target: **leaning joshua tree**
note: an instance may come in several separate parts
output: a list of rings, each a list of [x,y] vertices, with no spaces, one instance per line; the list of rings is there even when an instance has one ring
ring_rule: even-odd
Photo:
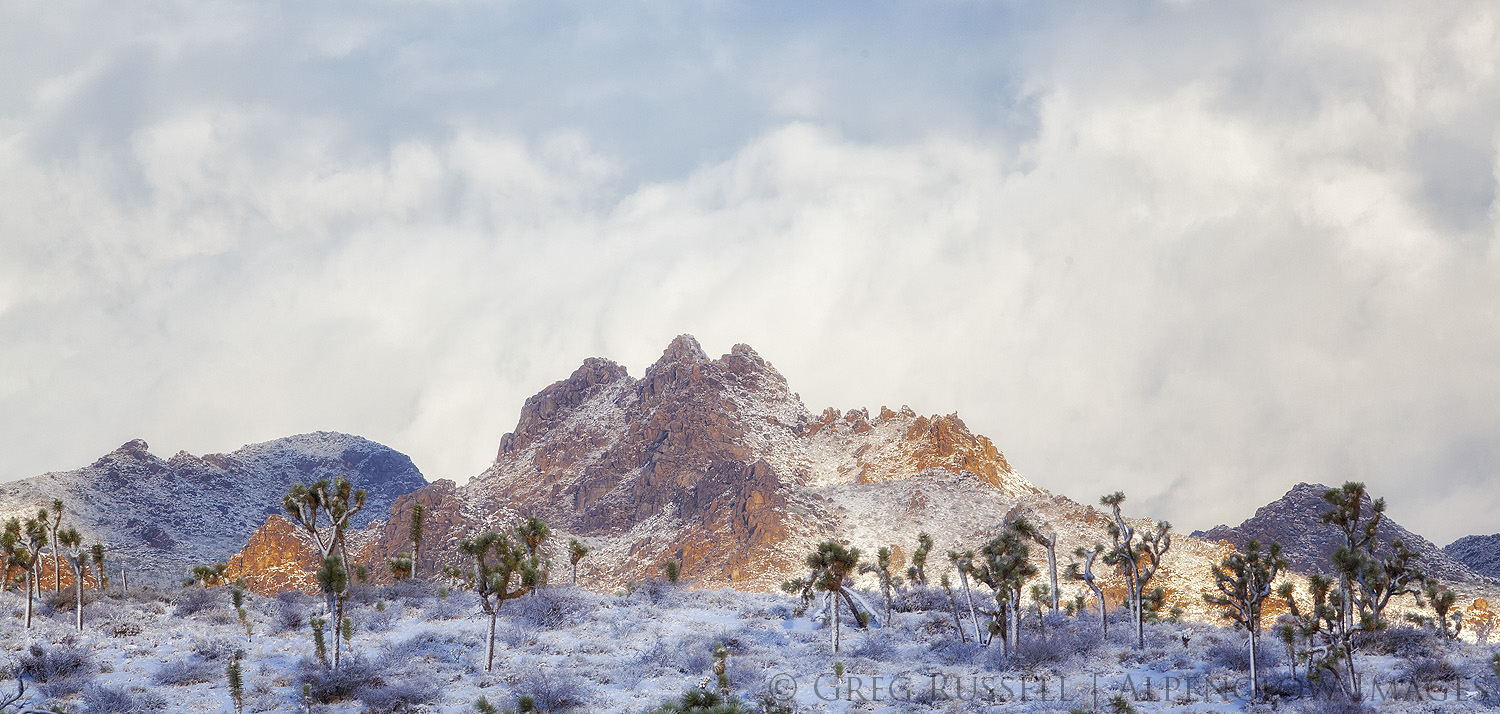
[[[1252,702],[1259,697],[1257,664],[1263,602],[1274,592],[1273,584],[1279,573],[1287,567],[1287,561],[1281,557],[1281,545],[1274,542],[1264,554],[1259,541],[1253,538],[1248,541],[1244,554],[1233,552],[1218,565],[1211,567],[1219,594],[1204,593],[1203,597],[1207,603],[1221,608],[1221,616],[1247,631],[1249,635],[1250,694]]]
[[[505,601],[523,596],[538,587],[540,576],[540,563],[537,557],[529,553],[523,542],[514,544],[506,534],[489,531],[478,537],[461,541],[459,551],[473,559],[471,568],[459,570],[449,568],[448,573],[452,576],[461,578],[479,595],[482,607],[489,616],[485,658],[485,671],[492,671],[496,625],[498,611]]]
[[[327,608],[334,625],[334,647],[333,668],[339,666],[343,602],[347,599],[349,583],[345,537],[351,518],[363,508],[367,495],[363,489],[354,490],[347,478],[339,477],[331,486],[325,478],[310,486],[295,484],[283,501],[283,507],[293,521],[310,534],[320,552],[322,566],[319,573],[320,586],[324,594]],[[319,525],[325,517],[327,526]]]

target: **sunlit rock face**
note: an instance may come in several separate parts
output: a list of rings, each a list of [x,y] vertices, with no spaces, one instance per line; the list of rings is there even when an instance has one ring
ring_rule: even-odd
[[[589,358],[567,378],[548,386],[526,401],[514,430],[500,438],[495,464],[460,487],[443,480],[398,498],[387,520],[350,537],[373,579],[389,580],[388,560],[411,549],[408,531],[413,504],[422,503],[427,511],[419,569],[423,576],[440,574],[444,565],[459,565],[457,542],[484,530],[509,528],[526,516],[540,516],[552,526],[553,581],[568,578],[567,540],[576,536],[594,549],[579,567],[580,584],[603,591],[660,574],[663,561],[680,561],[684,579],[697,586],[769,590],[802,573],[805,554],[824,538],[842,539],[872,555],[880,546],[895,546],[903,570],[920,531],[930,532],[938,544],[930,560],[934,573],[949,568],[943,555],[949,548],[978,546],[1008,517],[1025,515],[1058,533],[1061,565],[1074,547],[1108,539],[1102,513],[1036,487],[1017,474],[990,438],[972,433],[957,415],[918,415],[908,407],[809,411],[775,368],[746,344],[712,360],[691,335],[674,339],[638,380],[610,359]],[[264,581],[275,587],[310,587],[315,562],[305,543],[273,521],[246,552],[245,562],[277,575]],[[1168,563],[1191,563],[1194,574],[1221,556],[1225,548],[1182,537]],[[1175,576],[1170,567],[1161,577],[1174,601],[1201,611],[1194,575]]]

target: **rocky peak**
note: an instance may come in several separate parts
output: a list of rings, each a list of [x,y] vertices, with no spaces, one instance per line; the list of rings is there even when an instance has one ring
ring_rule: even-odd
[[[707,361],[708,356],[694,336],[687,334],[682,334],[673,339],[664,351],[662,356],[652,367],[660,366],[671,363],[691,363]]]
[[[515,431],[501,437],[497,461],[512,451],[524,448],[534,442],[538,436],[553,428],[574,409],[599,392],[603,387],[623,381],[631,381],[626,368],[608,359],[590,357],[566,379],[555,383],[529,398],[524,404]]]
[[[1323,496],[1331,488],[1320,484],[1298,483],[1278,499],[1259,508],[1252,517],[1235,527],[1220,525],[1209,530],[1193,532],[1193,537],[1221,541],[1242,549],[1252,537],[1263,543],[1279,542],[1293,570],[1305,573],[1330,573],[1330,557],[1344,542],[1335,527],[1321,522],[1321,516],[1331,508]],[[1377,536],[1384,549],[1397,539],[1421,555],[1418,565],[1426,575],[1448,582],[1471,582],[1483,580],[1483,576],[1457,560],[1426,539],[1404,528],[1386,513],[1379,526]],[[1364,512],[1369,515],[1372,503],[1367,493],[1364,503]]]

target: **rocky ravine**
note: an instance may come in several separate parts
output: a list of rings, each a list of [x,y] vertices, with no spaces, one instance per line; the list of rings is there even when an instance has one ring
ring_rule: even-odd
[[[246,446],[232,453],[195,456],[182,451],[166,460],[151,454],[144,440],[132,440],[86,467],[67,472],[53,472],[0,485],[0,517],[26,516],[58,497],[65,502],[63,525],[77,527],[91,544],[96,539],[106,544],[110,562],[127,565],[131,582],[170,582],[180,580],[191,565],[228,560],[265,522],[269,514],[281,511],[281,500],[293,484],[343,476],[367,491],[367,504],[354,523],[366,528],[388,514],[396,498],[428,485],[408,456],[357,436],[319,431]]]
[[[1007,517],[1023,513],[1059,532],[1059,567],[1073,547],[1108,540],[1102,513],[1039,488],[1017,474],[989,438],[971,433],[958,416],[919,416],[909,408],[810,412],[773,367],[745,344],[711,360],[691,336],[680,336],[638,380],[613,361],[590,357],[571,375],[526,400],[514,432],[502,436],[494,465],[462,486],[442,480],[396,500],[389,519],[356,536],[358,556],[378,578],[387,578],[386,560],[409,547],[406,530],[413,503],[423,502],[429,513],[421,561],[425,576],[457,562],[456,542],[488,528],[505,529],[526,515],[537,515],[553,526],[554,578],[567,578],[565,543],[577,536],[595,549],[580,567],[580,581],[597,590],[653,576],[663,560],[680,560],[686,580],[701,586],[769,590],[803,571],[804,556],[820,539],[839,538],[872,554],[882,545],[897,546],[903,564],[922,529],[937,539],[930,572],[950,569],[944,554],[950,548],[976,548]],[[310,586],[315,559],[284,522],[264,527],[239,558],[264,575],[251,583],[261,591]],[[1159,582],[1190,612],[1204,611],[1199,591],[1209,564],[1221,558],[1226,547],[1179,535]]]

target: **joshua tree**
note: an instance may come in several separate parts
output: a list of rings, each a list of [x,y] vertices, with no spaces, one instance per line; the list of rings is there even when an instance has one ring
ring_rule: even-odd
[[[184,580],[183,585],[189,587],[196,584],[200,584],[206,589],[216,584],[221,583],[227,571],[227,563],[223,562],[209,564],[202,564],[192,567],[189,572],[190,577]]]
[[[584,543],[576,538],[571,538],[568,545],[571,570],[571,575],[570,584],[576,585],[577,573],[577,568],[580,561],[589,554],[590,550]]]
[[[89,553],[83,544],[83,538],[76,528],[69,528],[61,531],[58,535],[58,544],[67,550],[65,555],[73,573],[75,596],[75,626],[80,633],[83,629],[83,580],[89,557]]]
[[[1056,552],[1056,544],[1057,540],[1055,530],[1044,531],[1023,517],[1017,517],[1011,524],[1011,528],[1024,537],[1046,549],[1048,560],[1050,583],[1050,610],[1055,614],[1059,609],[1059,598],[1058,575]]]
[[[961,642],[967,642],[966,637],[961,624],[961,619],[955,597],[952,590],[951,581],[947,573],[943,573],[940,579],[940,583],[947,595],[955,622],[955,626],[956,630],[960,636]]]
[[[418,503],[413,506],[409,531],[411,545],[409,577],[416,577],[419,563],[419,551],[423,536],[423,523],[427,511],[422,504]]]
[[[862,627],[864,620],[844,585],[844,580],[851,574],[857,571],[860,564],[860,549],[851,547],[847,548],[836,541],[829,540],[819,544],[818,549],[807,555],[806,562],[811,571],[809,580],[816,589],[826,592],[831,600],[832,650],[837,653],[840,645],[841,623],[840,613],[842,602],[846,601],[851,612]]]
[[[39,512],[39,517],[49,531],[52,547],[54,578],[54,593],[61,592],[60,573],[60,561],[58,532],[64,508],[63,502],[59,499],[54,499],[51,508],[52,517],[48,519],[46,510]]]
[[[14,583],[19,583],[24,576],[28,574],[31,554],[27,551],[22,541],[20,522],[12,517],[0,531],[0,591],[8,590]]]
[[[1421,556],[1408,548],[1398,539],[1391,542],[1391,553],[1379,553],[1378,531],[1386,506],[1383,498],[1372,500],[1369,515],[1363,510],[1367,494],[1363,483],[1347,482],[1340,488],[1328,490],[1323,496],[1332,508],[1321,516],[1323,523],[1335,526],[1345,542],[1331,557],[1338,576],[1338,594],[1330,599],[1330,605],[1338,609],[1336,617],[1321,619],[1332,629],[1327,633],[1331,646],[1329,661],[1343,663],[1342,674],[1325,665],[1324,670],[1333,671],[1346,695],[1355,700],[1361,699],[1362,691],[1354,660],[1358,634],[1380,630],[1388,626],[1383,614],[1392,598],[1401,594],[1419,595],[1419,588],[1425,579],[1415,562]]]
[[[860,570],[861,573],[875,573],[879,580],[885,604],[885,620],[889,621],[891,617],[892,603],[892,592],[893,586],[899,586],[901,582],[899,576],[893,576],[890,571],[891,559],[891,549],[887,547],[882,547],[878,550],[876,563],[863,565]]]
[[[95,567],[96,577],[96,588],[102,590],[106,590],[108,586],[109,580],[105,566],[105,549],[102,543],[96,540],[90,551],[91,558]]]
[[[240,714],[243,710],[243,680],[241,667],[238,657],[233,657],[227,666],[226,673],[233,706],[235,714]]]
[[[1120,506],[1126,498],[1122,491],[1101,497],[1101,504],[1111,507],[1113,520],[1107,525],[1114,546],[1105,556],[1105,563],[1118,567],[1126,579],[1132,616],[1135,622],[1137,634],[1137,649],[1144,648],[1145,599],[1161,600],[1161,593],[1148,593],[1146,589],[1159,568],[1162,556],[1171,548],[1171,524],[1165,521],[1158,522],[1153,530],[1139,533],[1140,540],[1136,543],[1137,532],[1121,514]]]
[[[545,557],[541,550],[542,546],[551,534],[550,527],[538,517],[532,516],[527,518],[524,522],[516,527],[516,534],[523,542],[529,556],[537,560],[539,564],[539,574],[538,587],[547,585],[550,566],[550,560]]]
[[[388,560],[388,566],[395,581],[400,581],[411,577],[412,571],[412,562],[407,554],[399,554]]]
[[[34,596],[40,592],[40,550],[48,544],[48,532],[46,524],[47,510],[41,509],[38,513],[38,517],[27,519],[24,525],[14,518],[7,522],[6,530],[20,547],[13,550],[12,556],[25,570],[26,605],[25,612],[25,627],[31,629]]]
[[[925,568],[926,560],[933,546],[933,539],[925,532],[918,532],[918,547],[914,550],[911,561],[912,565],[907,569],[908,581],[921,584],[924,588],[927,584],[925,574]]]
[[[1107,636],[1107,623],[1106,602],[1104,594],[1092,570],[1094,562],[1105,550],[1103,545],[1096,543],[1092,550],[1086,550],[1081,547],[1076,548],[1074,552],[1075,557],[1085,559],[1081,571],[1077,562],[1070,563],[1065,575],[1068,579],[1081,581],[1093,592],[1098,605],[1101,633]]]
[[[947,557],[955,565],[965,596],[977,642],[982,644],[984,639],[980,632],[977,619],[977,614],[973,602],[968,579],[968,574],[974,570],[974,552],[970,550],[961,553],[955,550],[950,550]]]
[[[326,479],[320,480],[310,487],[299,484],[294,485],[283,501],[283,507],[296,524],[311,535],[320,553],[322,565],[318,574],[329,614],[335,627],[333,667],[338,668],[340,657],[340,638],[338,629],[341,625],[343,601],[347,598],[349,582],[347,567],[348,559],[345,544],[345,533],[352,517],[364,507],[367,493],[362,489],[354,490],[346,478],[340,477],[331,486]],[[322,528],[319,524],[321,516],[328,519],[328,526]]]
[[[1219,594],[1205,593],[1203,597],[1207,603],[1223,608],[1220,615],[1249,633],[1249,652],[1251,700],[1257,699],[1259,694],[1257,663],[1261,627],[1262,603],[1273,593],[1273,584],[1281,570],[1287,567],[1287,563],[1281,556],[1280,543],[1272,543],[1267,553],[1262,553],[1259,541],[1252,538],[1247,544],[1244,554],[1236,552],[1227,556],[1220,565],[1213,566],[1212,571]]]
[[[681,567],[679,562],[674,560],[668,560],[661,563],[661,567],[665,573],[668,582],[675,585],[679,582],[681,573]]]
[[[463,578],[480,598],[483,609],[489,616],[485,659],[487,672],[492,671],[496,623],[499,609],[506,600],[515,599],[532,591],[539,585],[541,565],[538,558],[529,552],[523,542],[514,544],[506,534],[489,531],[477,538],[463,540],[459,546],[460,552],[472,558],[474,563],[471,569],[456,571],[450,569],[449,574]]]
[[[1029,548],[1020,532],[1013,527],[1008,527],[984,545],[981,551],[983,562],[976,572],[976,578],[991,588],[998,607],[998,614],[994,626],[1002,636],[1002,645],[1008,651],[1019,645],[1021,621],[1022,591],[1027,579],[1037,574],[1037,569],[1029,564]]]
[[[1419,607],[1424,605],[1430,607],[1434,613],[1434,617],[1428,618],[1411,612],[1406,616],[1409,621],[1431,626],[1442,639],[1456,640],[1463,631],[1464,611],[1456,607],[1458,595],[1434,579],[1427,579],[1423,586],[1422,592],[1417,598]]]

